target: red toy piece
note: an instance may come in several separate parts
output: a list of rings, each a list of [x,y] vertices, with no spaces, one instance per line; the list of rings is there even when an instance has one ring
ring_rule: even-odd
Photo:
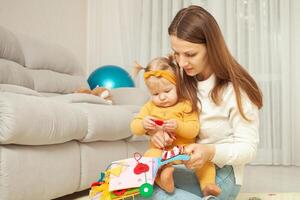
[[[156,125],[161,126],[165,123],[164,122],[163,120],[156,119],[158,120],[151,120],[154,121]]]
[[[124,194],[127,190],[125,189],[121,189],[123,190],[116,190],[112,192],[117,196],[120,196]]]
[[[95,182],[93,183],[92,183],[91,187],[99,186],[105,182]]]
[[[173,149],[169,150],[164,150],[162,154],[162,160],[164,160],[162,161],[167,160],[181,154],[184,154],[184,146],[174,146]]]
[[[143,163],[138,163],[134,169],[134,173],[137,174],[139,174],[149,171],[149,166]]]
[[[147,164],[141,163],[139,161],[142,157],[142,155],[136,152],[134,155],[135,160],[137,161],[137,165],[135,166],[134,171],[135,174],[139,174],[144,173],[149,171],[149,166]]]

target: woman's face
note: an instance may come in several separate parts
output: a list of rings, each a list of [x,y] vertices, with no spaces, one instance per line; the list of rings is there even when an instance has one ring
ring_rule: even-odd
[[[180,39],[175,36],[170,36],[171,42],[171,46],[174,52],[175,58],[180,67],[184,69],[184,70],[188,76],[194,76],[199,75],[205,79],[209,77],[211,73],[211,69],[210,69],[208,61],[206,45],[205,44],[201,44],[193,43]]]

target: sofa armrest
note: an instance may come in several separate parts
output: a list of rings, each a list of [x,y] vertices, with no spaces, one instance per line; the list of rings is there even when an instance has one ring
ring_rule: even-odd
[[[147,92],[139,88],[133,88],[129,87],[127,88],[120,88],[112,89],[111,92],[114,104],[119,105],[140,105],[140,106],[144,104],[148,101],[150,96],[149,95]]]

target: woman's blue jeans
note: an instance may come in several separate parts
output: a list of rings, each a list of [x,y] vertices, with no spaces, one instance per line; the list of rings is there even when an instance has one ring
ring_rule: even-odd
[[[226,200],[235,200],[240,190],[240,185],[235,185],[235,178],[232,166],[225,166],[221,168],[216,167],[217,173],[216,182],[222,190],[221,194],[217,197],[209,197],[204,198],[200,190],[198,181],[193,171],[185,168],[186,167],[182,165],[177,165],[179,166],[175,166],[174,178],[175,186],[176,186],[175,191],[171,194],[167,193],[155,185],[152,198],[148,198],[146,199],[161,200],[199,200],[203,199]],[[134,199],[145,199],[141,197],[138,197]]]

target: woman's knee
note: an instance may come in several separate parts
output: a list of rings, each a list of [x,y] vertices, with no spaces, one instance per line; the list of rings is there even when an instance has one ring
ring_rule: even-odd
[[[222,191],[219,197],[220,200],[235,200],[240,190],[241,186],[236,184],[234,172],[232,166],[225,166],[225,167],[217,169],[217,175],[216,179],[217,183],[220,187]]]

